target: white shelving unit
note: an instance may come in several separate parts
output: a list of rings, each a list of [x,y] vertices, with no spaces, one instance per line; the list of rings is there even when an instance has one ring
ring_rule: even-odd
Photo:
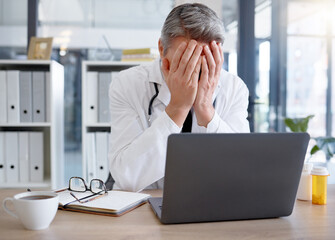
[[[89,176],[89,172],[87,160],[87,148],[85,147],[87,144],[87,133],[94,132],[110,132],[110,122],[103,123],[99,122],[89,122],[87,117],[88,111],[87,93],[93,89],[88,89],[87,84],[87,72],[118,72],[144,63],[142,62],[129,62],[107,61],[83,61],[82,64],[82,163],[83,177],[88,180],[93,176]],[[108,88],[104,90],[106,90],[108,94]],[[101,179],[105,181],[107,179]],[[108,169],[105,170],[108,171]]]
[[[0,188],[48,188],[55,189],[63,186],[64,170],[64,67],[60,64],[51,60],[0,60],[0,70],[38,71],[49,72],[50,74],[50,86],[49,93],[50,99],[45,101],[50,103],[49,110],[50,116],[47,122],[35,122],[13,123],[0,123],[0,131],[11,131],[22,132],[20,131],[42,132],[44,141],[43,150],[44,157],[43,182],[24,182],[12,183],[10,182],[0,183]]]

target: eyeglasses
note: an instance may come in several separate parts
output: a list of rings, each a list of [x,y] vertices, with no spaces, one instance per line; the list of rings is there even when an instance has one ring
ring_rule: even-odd
[[[94,200],[103,196],[107,194],[108,192],[105,184],[102,180],[98,179],[92,179],[90,182],[89,188],[87,185],[84,179],[80,177],[71,177],[69,180],[69,187],[55,192],[59,192],[67,190],[72,191],[70,193],[75,199],[81,203],[85,203]],[[80,199],[75,196],[73,192],[80,192],[82,193],[87,191],[90,191],[94,194],[87,196],[86,196]]]

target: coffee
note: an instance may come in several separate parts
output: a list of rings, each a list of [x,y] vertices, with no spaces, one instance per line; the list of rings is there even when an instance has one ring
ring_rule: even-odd
[[[26,196],[19,199],[26,200],[39,200],[53,198],[53,196],[43,195],[35,195],[31,196]]]

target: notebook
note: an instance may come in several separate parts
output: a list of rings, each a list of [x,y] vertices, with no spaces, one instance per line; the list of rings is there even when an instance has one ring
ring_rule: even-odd
[[[168,139],[164,185],[163,198],[150,198],[149,202],[152,208],[162,223],[179,223],[270,218],[286,216],[292,214],[307,147],[310,138],[307,133],[242,133],[240,134],[178,134],[170,135]]]
[[[147,202],[147,201],[150,196],[149,194],[130,192],[111,190],[113,191],[108,191],[108,194],[89,202],[83,203],[78,202],[74,197],[70,195],[70,191],[67,190],[65,191],[58,192],[59,198],[59,209],[87,213],[110,216],[120,216],[138,207]],[[85,199],[85,197],[93,194],[88,191],[83,193],[77,192],[73,192],[78,199]]]

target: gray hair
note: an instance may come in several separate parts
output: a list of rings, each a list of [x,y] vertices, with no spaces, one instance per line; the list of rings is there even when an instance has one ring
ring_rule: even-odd
[[[172,40],[177,37],[184,37],[190,39],[194,39],[202,42],[209,43],[214,40],[223,44],[224,40],[224,28],[223,23],[213,10],[202,4],[196,3],[191,4],[187,3],[188,4],[183,4],[176,7],[170,12],[165,21],[161,33],[161,39],[164,50],[164,55],[166,54],[167,50],[171,45]]]

